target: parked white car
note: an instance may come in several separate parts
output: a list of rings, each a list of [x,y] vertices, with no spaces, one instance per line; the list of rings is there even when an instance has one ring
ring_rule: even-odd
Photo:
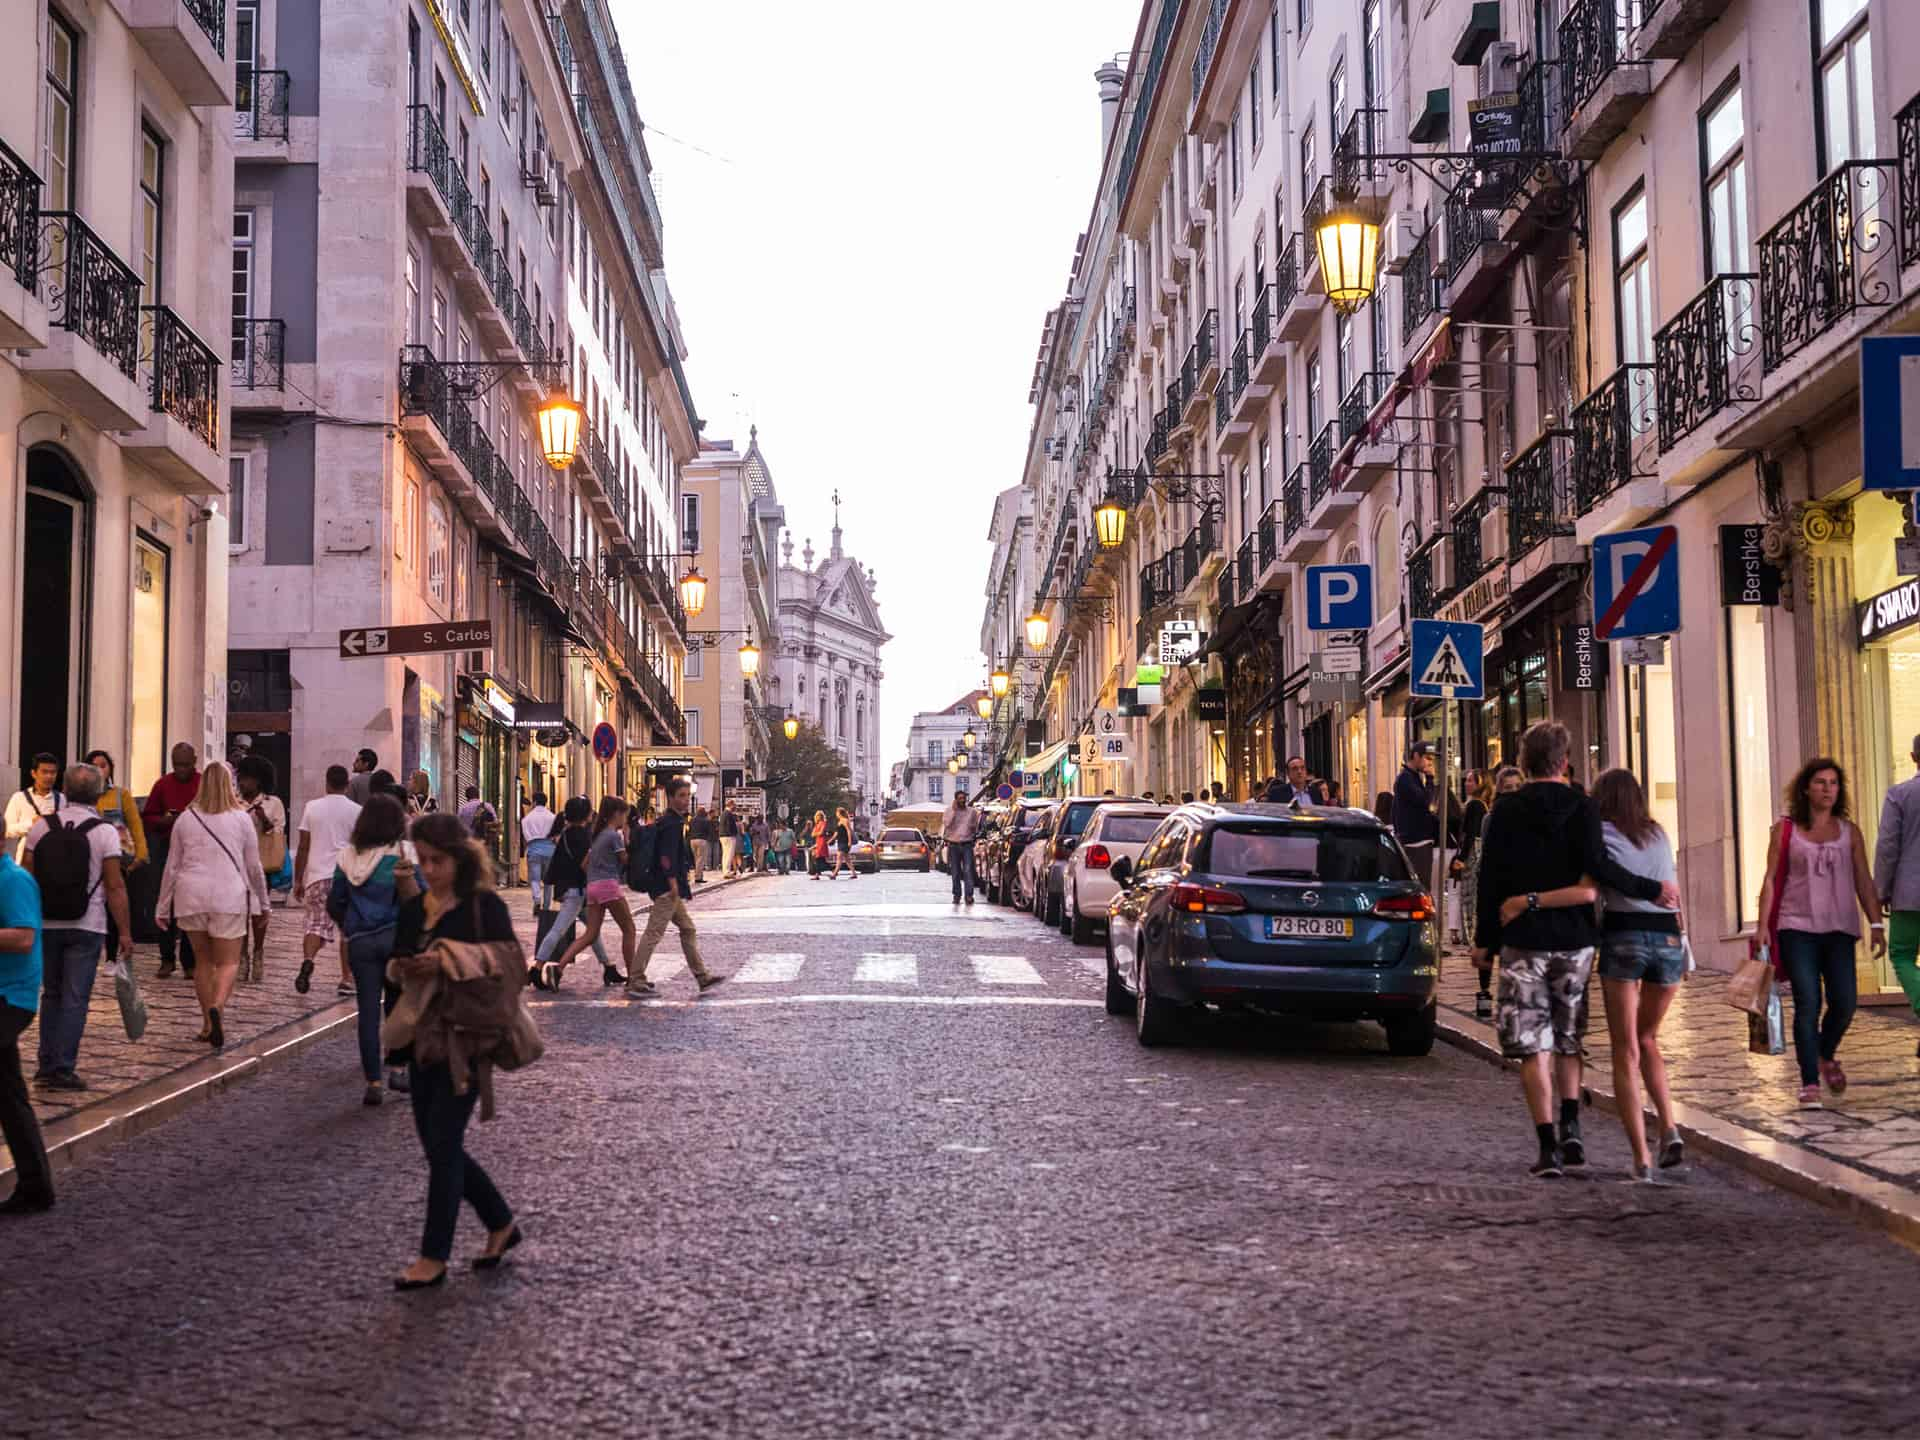
[[[1125,803],[1102,806],[1095,811],[1067,862],[1062,886],[1065,927],[1076,944],[1090,944],[1105,926],[1109,903],[1120,890],[1110,876],[1111,863],[1123,857],[1136,863],[1145,845],[1174,807]]]
[[[1017,857],[1014,901],[1015,907],[1027,909],[1037,918],[1045,919],[1045,875],[1050,856],[1052,831],[1061,812],[1057,807],[1045,816]]]

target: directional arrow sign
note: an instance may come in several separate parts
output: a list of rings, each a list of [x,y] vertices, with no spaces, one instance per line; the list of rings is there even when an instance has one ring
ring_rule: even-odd
[[[491,648],[494,643],[492,621],[485,619],[438,624],[354,628],[340,630],[339,646],[341,658],[385,657],[391,655],[422,654]]]
[[[1410,667],[1411,691],[1417,696],[1450,699],[1478,699],[1483,697],[1483,658],[1484,628],[1477,624],[1416,619],[1412,623]]]

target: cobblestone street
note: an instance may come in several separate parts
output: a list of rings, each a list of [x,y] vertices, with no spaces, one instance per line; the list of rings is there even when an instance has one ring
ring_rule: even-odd
[[[405,1106],[363,1110],[347,1033],[64,1175],[56,1212],[0,1231],[17,1328],[0,1362],[11,1433],[37,1437],[412,1434],[794,1435],[1525,1434],[1913,1434],[1920,1403],[1896,1368],[1852,1367],[1836,1379],[1788,1362],[1816,1314],[1837,1349],[1865,1353],[1920,1323],[1920,1258],[1847,1220],[1705,1163],[1672,1188],[1629,1187],[1617,1125],[1591,1114],[1589,1174],[1554,1185],[1526,1179],[1530,1142],[1513,1079],[1444,1045],[1424,1060],[1390,1059],[1376,1028],[1216,1024],[1182,1049],[1148,1052],[1100,1008],[1099,957],[1010,910],[948,907],[944,876],[888,875],[854,882],[756,879],[697,905],[706,959],[734,982],[697,1003],[670,939],[652,966],[659,1001],[610,1000],[583,967],[538,1012],[550,1048],[538,1066],[500,1079],[500,1119],[469,1134],[528,1233],[506,1272],[483,1278],[460,1263],[481,1241],[467,1214],[445,1291],[396,1296],[389,1282],[416,1246],[425,1176]]]

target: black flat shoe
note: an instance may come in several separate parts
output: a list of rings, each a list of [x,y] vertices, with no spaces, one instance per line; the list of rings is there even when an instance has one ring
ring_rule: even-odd
[[[43,1213],[52,1209],[55,1203],[54,1197],[51,1193],[40,1195],[17,1188],[5,1201],[0,1201],[0,1215],[21,1215]]]
[[[397,1291],[411,1291],[438,1287],[446,1282],[448,1270],[444,1267],[430,1279],[412,1279],[403,1275],[395,1278],[393,1287]]]
[[[528,967],[527,980],[535,989],[543,991],[547,989],[543,973],[543,966],[537,963]]]
[[[208,1012],[207,1024],[209,1033],[208,1042],[213,1049],[218,1050],[223,1048],[225,1040],[219,1008],[210,1008]]]
[[[627,983],[628,977],[613,966],[609,965],[603,968],[603,986],[609,987],[618,986],[623,986]]]
[[[294,987],[296,992],[303,995],[309,992],[311,980],[315,967],[314,960],[306,960],[301,965],[294,981]]]
[[[512,1228],[498,1252],[484,1253],[473,1260],[472,1265],[473,1270],[489,1270],[499,1268],[503,1262],[507,1253],[521,1243],[522,1234],[516,1223]]]

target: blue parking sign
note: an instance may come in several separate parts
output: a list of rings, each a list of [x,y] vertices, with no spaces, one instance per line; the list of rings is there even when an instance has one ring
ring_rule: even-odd
[[[1675,526],[1660,526],[1595,535],[1592,544],[1592,577],[1596,640],[1613,640],[1675,633],[1680,627],[1680,560]]]
[[[1410,688],[1415,696],[1448,699],[1483,699],[1484,627],[1478,624],[1415,618],[1411,623]]]
[[[1310,565],[1306,570],[1306,620],[1309,631],[1340,631],[1368,629],[1373,624],[1371,566],[1366,564]]]

